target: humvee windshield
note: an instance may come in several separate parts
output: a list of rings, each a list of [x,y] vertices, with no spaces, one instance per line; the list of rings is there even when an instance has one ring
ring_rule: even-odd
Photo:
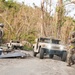
[[[50,43],[50,39],[48,38],[41,38],[40,37],[39,42]]]
[[[21,43],[18,41],[11,41],[14,43]]]
[[[60,40],[53,39],[47,38],[41,38],[40,37],[39,42],[49,43],[58,44],[60,43]]]
[[[52,43],[55,44],[59,44],[60,42],[60,40],[58,40],[52,39]]]

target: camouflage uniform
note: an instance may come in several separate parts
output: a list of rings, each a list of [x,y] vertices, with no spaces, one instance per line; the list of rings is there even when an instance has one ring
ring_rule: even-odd
[[[2,42],[3,32],[3,24],[0,24],[0,46]]]
[[[70,65],[74,64],[74,60],[72,58],[75,53],[75,32],[72,32],[70,36],[69,43],[70,44],[69,47],[67,58],[68,66],[72,66]]]

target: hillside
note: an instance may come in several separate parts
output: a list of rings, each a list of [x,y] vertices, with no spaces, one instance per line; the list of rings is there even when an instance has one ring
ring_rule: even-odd
[[[5,26],[4,29],[4,36],[3,38],[5,42],[6,40],[6,42],[10,40],[11,39],[25,40],[31,43],[33,43],[35,38],[40,36],[41,34],[40,35],[41,31],[42,20],[41,15],[41,8],[40,8],[36,6],[33,7],[35,8],[33,8],[29,6],[23,4],[25,3],[20,4],[13,1],[14,0],[9,1],[9,0],[8,1],[2,0],[0,0],[0,21],[2,24],[3,22]],[[48,12],[45,11],[44,16],[44,28],[46,36],[50,36],[57,37],[57,27],[58,25],[56,21],[57,21],[56,12],[54,16],[50,16]],[[60,34],[61,32],[60,37],[61,35],[60,39],[64,41],[64,43],[67,43],[67,39],[71,31],[75,29],[75,20],[74,20],[70,17],[68,17],[64,16],[63,21],[63,25],[61,27]]]

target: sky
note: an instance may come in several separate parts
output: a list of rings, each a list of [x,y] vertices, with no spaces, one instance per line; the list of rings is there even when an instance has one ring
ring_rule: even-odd
[[[24,2],[25,2],[26,5],[31,6],[33,7],[33,3],[35,3],[35,5],[41,7],[41,1],[43,0],[16,0],[16,1],[21,3]],[[55,12],[55,8],[56,6],[57,0],[52,0],[52,10],[53,10],[51,14],[51,15]]]
[[[40,6],[41,4],[41,0],[17,0],[15,1],[21,2],[25,2],[25,4],[32,6],[33,6],[33,3],[35,3],[35,5]],[[55,4],[56,4],[57,0],[53,0],[52,3]]]
[[[34,2],[37,6],[41,6],[40,5],[41,0],[18,0],[16,1],[23,3],[21,2],[25,2],[25,4],[32,6]]]
[[[21,3],[24,2],[25,2],[26,5],[31,6],[33,7],[33,3],[35,3],[35,5],[40,7],[41,5],[41,0],[14,0]],[[75,20],[75,15],[74,17],[75,11],[75,4],[70,4],[66,6],[66,10],[70,13],[66,14],[66,15],[74,18]],[[52,6],[53,12],[52,13],[56,12],[55,11],[55,7],[56,7],[57,0],[52,0]]]

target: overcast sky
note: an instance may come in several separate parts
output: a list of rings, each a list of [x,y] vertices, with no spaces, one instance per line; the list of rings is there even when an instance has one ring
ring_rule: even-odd
[[[40,7],[41,5],[41,0],[14,0],[21,3],[24,2],[25,2],[26,5],[33,6],[33,3],[36,3],[34,4]],[[75,5],[68,5],[67,7],[67,11],[69,11],[68,17],[69,16],[74,17],[75,18],[74,16],[75,12]],[[55,8],[56,6],[57,0],[52,0],[52,6],[53,12],[55,12]]]
[[[41,0],[16,0],[19,2],[25,2],[25,4],[32,6],[33,4],[34,3],[39,6],[40,6],[40,4]]]
[[[21,2],[25,2],[25,4],[32,6],[34,2],[36,4],[34,5],[40,6],[41,4],[41,0],[17,0],[15,1]],[[55,4],[56,4],[57,0],[52,0],[52,3]]]

